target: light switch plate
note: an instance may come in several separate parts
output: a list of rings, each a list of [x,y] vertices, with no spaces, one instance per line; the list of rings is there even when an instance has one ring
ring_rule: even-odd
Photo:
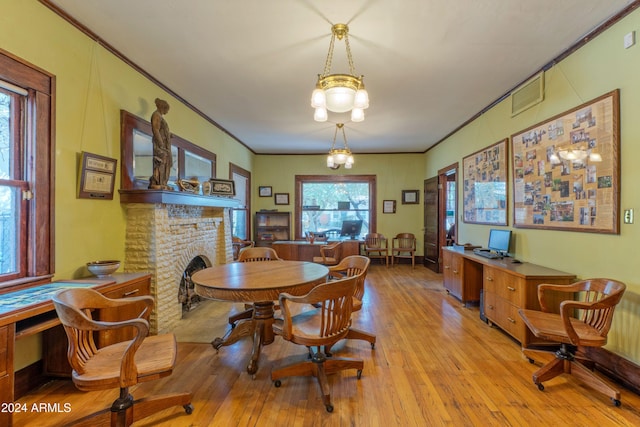
[[[626,209],[624,212],[624,223],[627,224],[632,224],[633,222],[633,209]]]

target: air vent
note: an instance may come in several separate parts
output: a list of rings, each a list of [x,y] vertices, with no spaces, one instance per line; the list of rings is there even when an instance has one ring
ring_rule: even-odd
[[[512,109],[512,117],[522,112],[543,101],[544,97],[544,70],[516,89],[511,93]]]

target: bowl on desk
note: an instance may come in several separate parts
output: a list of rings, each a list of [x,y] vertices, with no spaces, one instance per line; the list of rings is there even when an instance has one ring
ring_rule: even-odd
[[[102,260],[90,262],[86,263],[88,271],[99,278],[106,277],[117,271],[120,266],[120,261],[116,260]]]

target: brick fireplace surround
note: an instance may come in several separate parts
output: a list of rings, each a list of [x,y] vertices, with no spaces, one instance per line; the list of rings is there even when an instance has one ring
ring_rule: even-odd
[[[231,262],[233,258],[232,254],[230,212],[230,208],[157,203],[126,203],[126,231],[124,272],[147,272],[151,274],[151,293],[156,303],[150,319],[151,333],[162,333],[171,331],[182,317],[182,305],[178,298],[180,282],[184,272],[191,260],[199,256],[210,266]]]

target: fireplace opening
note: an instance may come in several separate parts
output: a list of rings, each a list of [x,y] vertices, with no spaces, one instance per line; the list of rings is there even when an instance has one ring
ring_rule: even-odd
[[[180,282],[178,298],[179,301],[182,305],[182,313],[189,312],[196,308],[201,300],[200,296],[195,293],[194,285],[191,279],[191,277],[194,273],[207,267],[207,264],[204,258],[200,256],[193,258],[184,271]]]

